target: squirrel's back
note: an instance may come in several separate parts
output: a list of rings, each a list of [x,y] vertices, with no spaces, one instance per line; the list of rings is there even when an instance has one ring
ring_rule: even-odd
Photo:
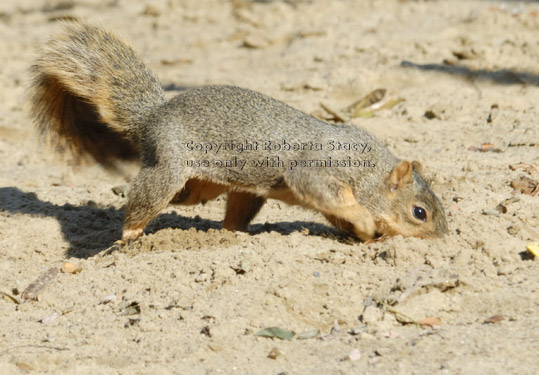
[[[164,93],[155,74],[145,66],[142,60],[132,48],[114,35],[92,25],[71,22],[63,25],[63,31],[41,47],[40,55],[32,67],[33,81],[30,91],[32,114],[42,135],[52,140],[61,148],[69,149],[75,156],[83,156],[88,154],[105,166],[111,166],[114,159],[138,159],[137,133],[133,128],[144,121],[154,107],[165,102]]]
[[[368,183],[373,188],[376,182],[383,180],[382,176],[389,173],[398,161],[380,141],[363,129],[350,125],[337,125],[324,122],[271,97],[245,88],[223,85],[210,85],[186,90],[159,108],[159,116],[154,116],[153,121],[145,123],[142,132],[147,136],[141,140],[142,160],[168,160],[171,164],[177,162],[180,156],[192,160],[202,160],[213,165],[219,165],[225,161],[240,159],[246,163],[239,168],[206,168],[203,163],[200,167],[191,167],[192,172],[220,183],[225,183],[232,178],[239,181],[244,185],[271,186],[289,174],[299,172],[294,165],[303,163],[324,168],[326,173],[344,180],[349,179],[350,171],[346,168],[330,167],[349,163],[369,165],[354,171],[354,178],[373,181]],[[154,147],[155,140],[159,140],[159,147]]]

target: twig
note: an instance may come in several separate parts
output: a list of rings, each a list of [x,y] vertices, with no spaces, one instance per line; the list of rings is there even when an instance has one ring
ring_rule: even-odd
[[[407,315],[393,308],[386,303],[377,298],[373,297],[373,300],[377,303],[381,305],[388,311],[396,315],[398,315],[406,319],[407,319],[409,324],[414,324],[421,327],[424,327],[424,325]]]
[[[0,352],[0,356],[2,356],[8,353],[13,350],[17,349],[26,348],[30,348],[49,349],[59,351],[66,351],[70,350],[69,348],[65,347],[57,347],[41,345],[36,345],[30,344],[28,345],[22,345],[9,348],[4,350]]]

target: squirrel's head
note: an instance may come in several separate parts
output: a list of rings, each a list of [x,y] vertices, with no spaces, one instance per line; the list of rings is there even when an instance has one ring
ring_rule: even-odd
[[[421,177],[422,169],[421,164],[416,161],[411,162],[401,161],[394,168],[384,182],[387,189],[386,194],[388,206],[383,214],[376,218],[377,230],[380,234],[397,235],[420,237],[438,237],[448,232],[446,217],[440,201],[430,189],[428,183]]]

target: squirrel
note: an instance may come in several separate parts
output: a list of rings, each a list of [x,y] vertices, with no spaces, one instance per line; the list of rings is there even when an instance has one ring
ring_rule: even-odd
[[[170,204],[192,205],[205,202],[227,193],[226,211],[223,223],[224,229],[246,231],[248,225],[268,199],[275,199],[321,212],[335,227],[365,241],[384,235],[399,235],[425,238],[440,236],[448,232],[444,211],[439,200],[422,177],[421,164],[398,159],[375,137],[357,126],[332,124],[315,118],[263,94],[239,87],[212,85],[188,89],[167,101],[157,75],[149,69],[132,47],[113,34],[98,27],[80,22],[65,23],[59,34],[43,45],[31,70],[30,103],[32,116],[41,135],[79,157],[88,156],[112,171],[120,160],[139,160],[140,169],[128,192],[121,243],[127,243],[139,237],[148,223]]]

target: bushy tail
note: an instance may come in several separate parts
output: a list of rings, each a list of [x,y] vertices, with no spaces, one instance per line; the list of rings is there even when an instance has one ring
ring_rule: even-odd
[[[57,144],[59,149],[68,149],[78,158],[89,155],[105,166],[112,167],[115,160],[130,160],[138,158],[138,143],[139,133],[136,129],[150,114],[153,109],[165,101],[164,93],[155,74],[146,67],[142,60],[132,48],[115,36],[94,26],[81,23],[69,23],[64,25],[63,31],[43,46],[39,56],[32,67],[33,81],[30,89],[31,111],[37,126],[43,136]]]

